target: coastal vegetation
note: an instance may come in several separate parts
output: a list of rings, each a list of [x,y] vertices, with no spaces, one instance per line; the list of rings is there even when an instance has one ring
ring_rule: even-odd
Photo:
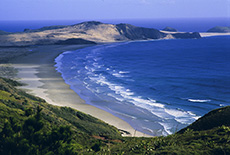
[[[91,116],[68,107],[59,107],[50,105],[40,98],[36,97],[16,88],[22,84],[12,80],[4,78],[0,78],[0,154],[87,154],[219,154],[230,154],[230,107],[224,107],[210,112],[186,128],[181,130],[178,132],[165,137],[140,138],[136,137],[122,137],[118,130],[114,127],[107,124]]]
[[[82,154],[98,151],[100,146],[106,145],[106,141],[110,141],[116,143],[116,141],[120,142],[121,136],[119,132],[116,128],[105,123],[93,117],[70,108],[66,107],[58,107],[47,104],[43,99],[33,96],[15,88],[16,86],[20,86],[21,84],[15,81],[3,78],[0,78],[0,154],[69,154],[84,153]]]

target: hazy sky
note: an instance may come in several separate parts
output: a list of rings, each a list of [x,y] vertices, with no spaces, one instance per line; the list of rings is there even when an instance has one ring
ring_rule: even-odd
[[[67,19],[65,20],[86,19],[123,19],[148,18],[163,18],[200,17],[230,17],[230,0],[0,0],[0,20],[60,20]]]

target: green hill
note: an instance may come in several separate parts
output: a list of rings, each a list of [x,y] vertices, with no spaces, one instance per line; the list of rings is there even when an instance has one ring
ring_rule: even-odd
[[[230,154],[230,122],[229,124],[230,116],[230,106],[229,106],[214,110],[210,112],[186,128],[185,128],[174,134],[170,135],[166,137],[142,138],[124,138],[123,144],[117,144],[112,147],[111,152],[114,154],[125,154],[129,155],[136,154],[159,154],[188,155],[193,154],[202,155],[225,155]]]
[[[195,131],[209,130],[223,125],[228,126],[230,126],[230,106],[229,106],[221,108],[217,109],[216,109],[203,116],[203,117],[197,120],[197,121],[185,128],[178,132],[181,133],[182,133],[188,129],[191,129]]]
[[[15,81],[3,78],[0,78],[0,154],[12,154],[20,155],[33,154],[37,155],[82,154],[125,154],[129,155],[138,154],[192,154],[205,155],[209,154],[218,155],[225,155],[230,154],[230,107],[226,107],[214,110],[204,116],[186,128],[172,135],[165,137],[142,138],[132,137],[121,137],[117,129],[91,116],[67,107],[60,107],[49,105],[42,99],[28,94],[14,87],[22,85]]]
[[[22,84],[5,78],[0,78],[0,154],[53,154],[65,154],[67,151],[70,155],[78,152],[87,153],[93,152],[101,146],[106,145],[108,141],[120,141],[121,137],[119,131],[115,128],[91,116],[67,107],[60,107],[49,105],[42,99],[28,94],[23,91],[17,89],[14,87]]]

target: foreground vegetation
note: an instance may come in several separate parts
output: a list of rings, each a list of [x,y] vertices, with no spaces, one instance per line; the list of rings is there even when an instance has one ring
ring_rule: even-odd
[[[20,86],[21,84],[15,81],[3,78],[0,78],[0,154],[21,154],[25,155],[36,154],[40,155],[75,154],[161,154],[223,154],[225,155],[230,154],[230,107],[226,107],[215,110],[207,114],[191,125],[175,134],[165,137],[142,138],[132,137],[122,137],[117,129],[93,117],[67,107],[58,107],[47,104],[44,100],[28,94],[15,88],[16,86]]]
[[[101,146],[106,145],[108,141],[120,142],[121,138],[119,131],[114,127],[107,124],[91,116],[67,107],[60,107],[49,105],[42,99],[28,94],[23,91],[17,89],[14,87],[22,85],[20,83],[4,78],[0,78],[0,154],[73,154],[81,153],[86,154],[92,153],[99,150]]]

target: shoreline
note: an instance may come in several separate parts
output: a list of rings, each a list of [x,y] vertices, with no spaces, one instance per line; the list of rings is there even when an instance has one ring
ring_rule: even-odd
[[[216,33],[204,32],[200,32],[201,37],[207,37],[220,36],[230,36],[230,33]]]
[[[46,100],[50,104],[58,106],[65,106],[70,107],[85,113],[93,116],[109,124],[114,126],[120,130],[123,136],[148,137],[154,137],[141,132],[134,129],[130,124],[114,115],[106,111],[96,107],[87,103],[73,90],[72,90],[68,84],[66,84],[60,73],[56,70],[55,65],[55,58],[59,55],[65,52],[69,51],[73,51],[82,48],[91,46],[93,45],[43,45],[41,46],[34,46],[28,47],[30,50],[29,54],[19,56],[10,61],[13,67],[19,70],[18,75],[17,73],[18,80],[28,85],[19,88],[25,89],[28,92],[34,95],[42,98]],[[215,36],[217,35],[212,33],[208,36]],[[131,134],[126,134],[125,130],[126,131]],[[207,37],[206,35],[201,37]]]
[[[230,36],[230,33],[226,33],[214,32],[199,32],[199,33],[201,37],[201,38],[206,37],[223,36]],[[168,34],[182,33],[186,33],[184,32],[175,32],[165,31],[161,30],[160,32],[162,32]]]
[[[86,47],[90,46],[92,45],[49,45],[45,46],[39,46],[31,47],[33,52],[31,54],[19,57],[14,59],[10,62],[14,68],[18,69],[17,80],[28,85],[20,87],[30,93],[46,100],[47,103],[58,106],[65,106],[70,107],[85,113],[93,116],[109,124],[114,126],[120,130],[123,136],[148,137],[153,137],[144,133],[137,131],[126,122],[110,113],[98,108],[88,104],[82,99],[80,98],[78,94],[71,89],[69,85],[65,83],[60,73],[56,71],[55,64],[55,58],[60,54],[67,51],[75,50]],[[127,134],[126,131],[130,133],[131,134]]]

